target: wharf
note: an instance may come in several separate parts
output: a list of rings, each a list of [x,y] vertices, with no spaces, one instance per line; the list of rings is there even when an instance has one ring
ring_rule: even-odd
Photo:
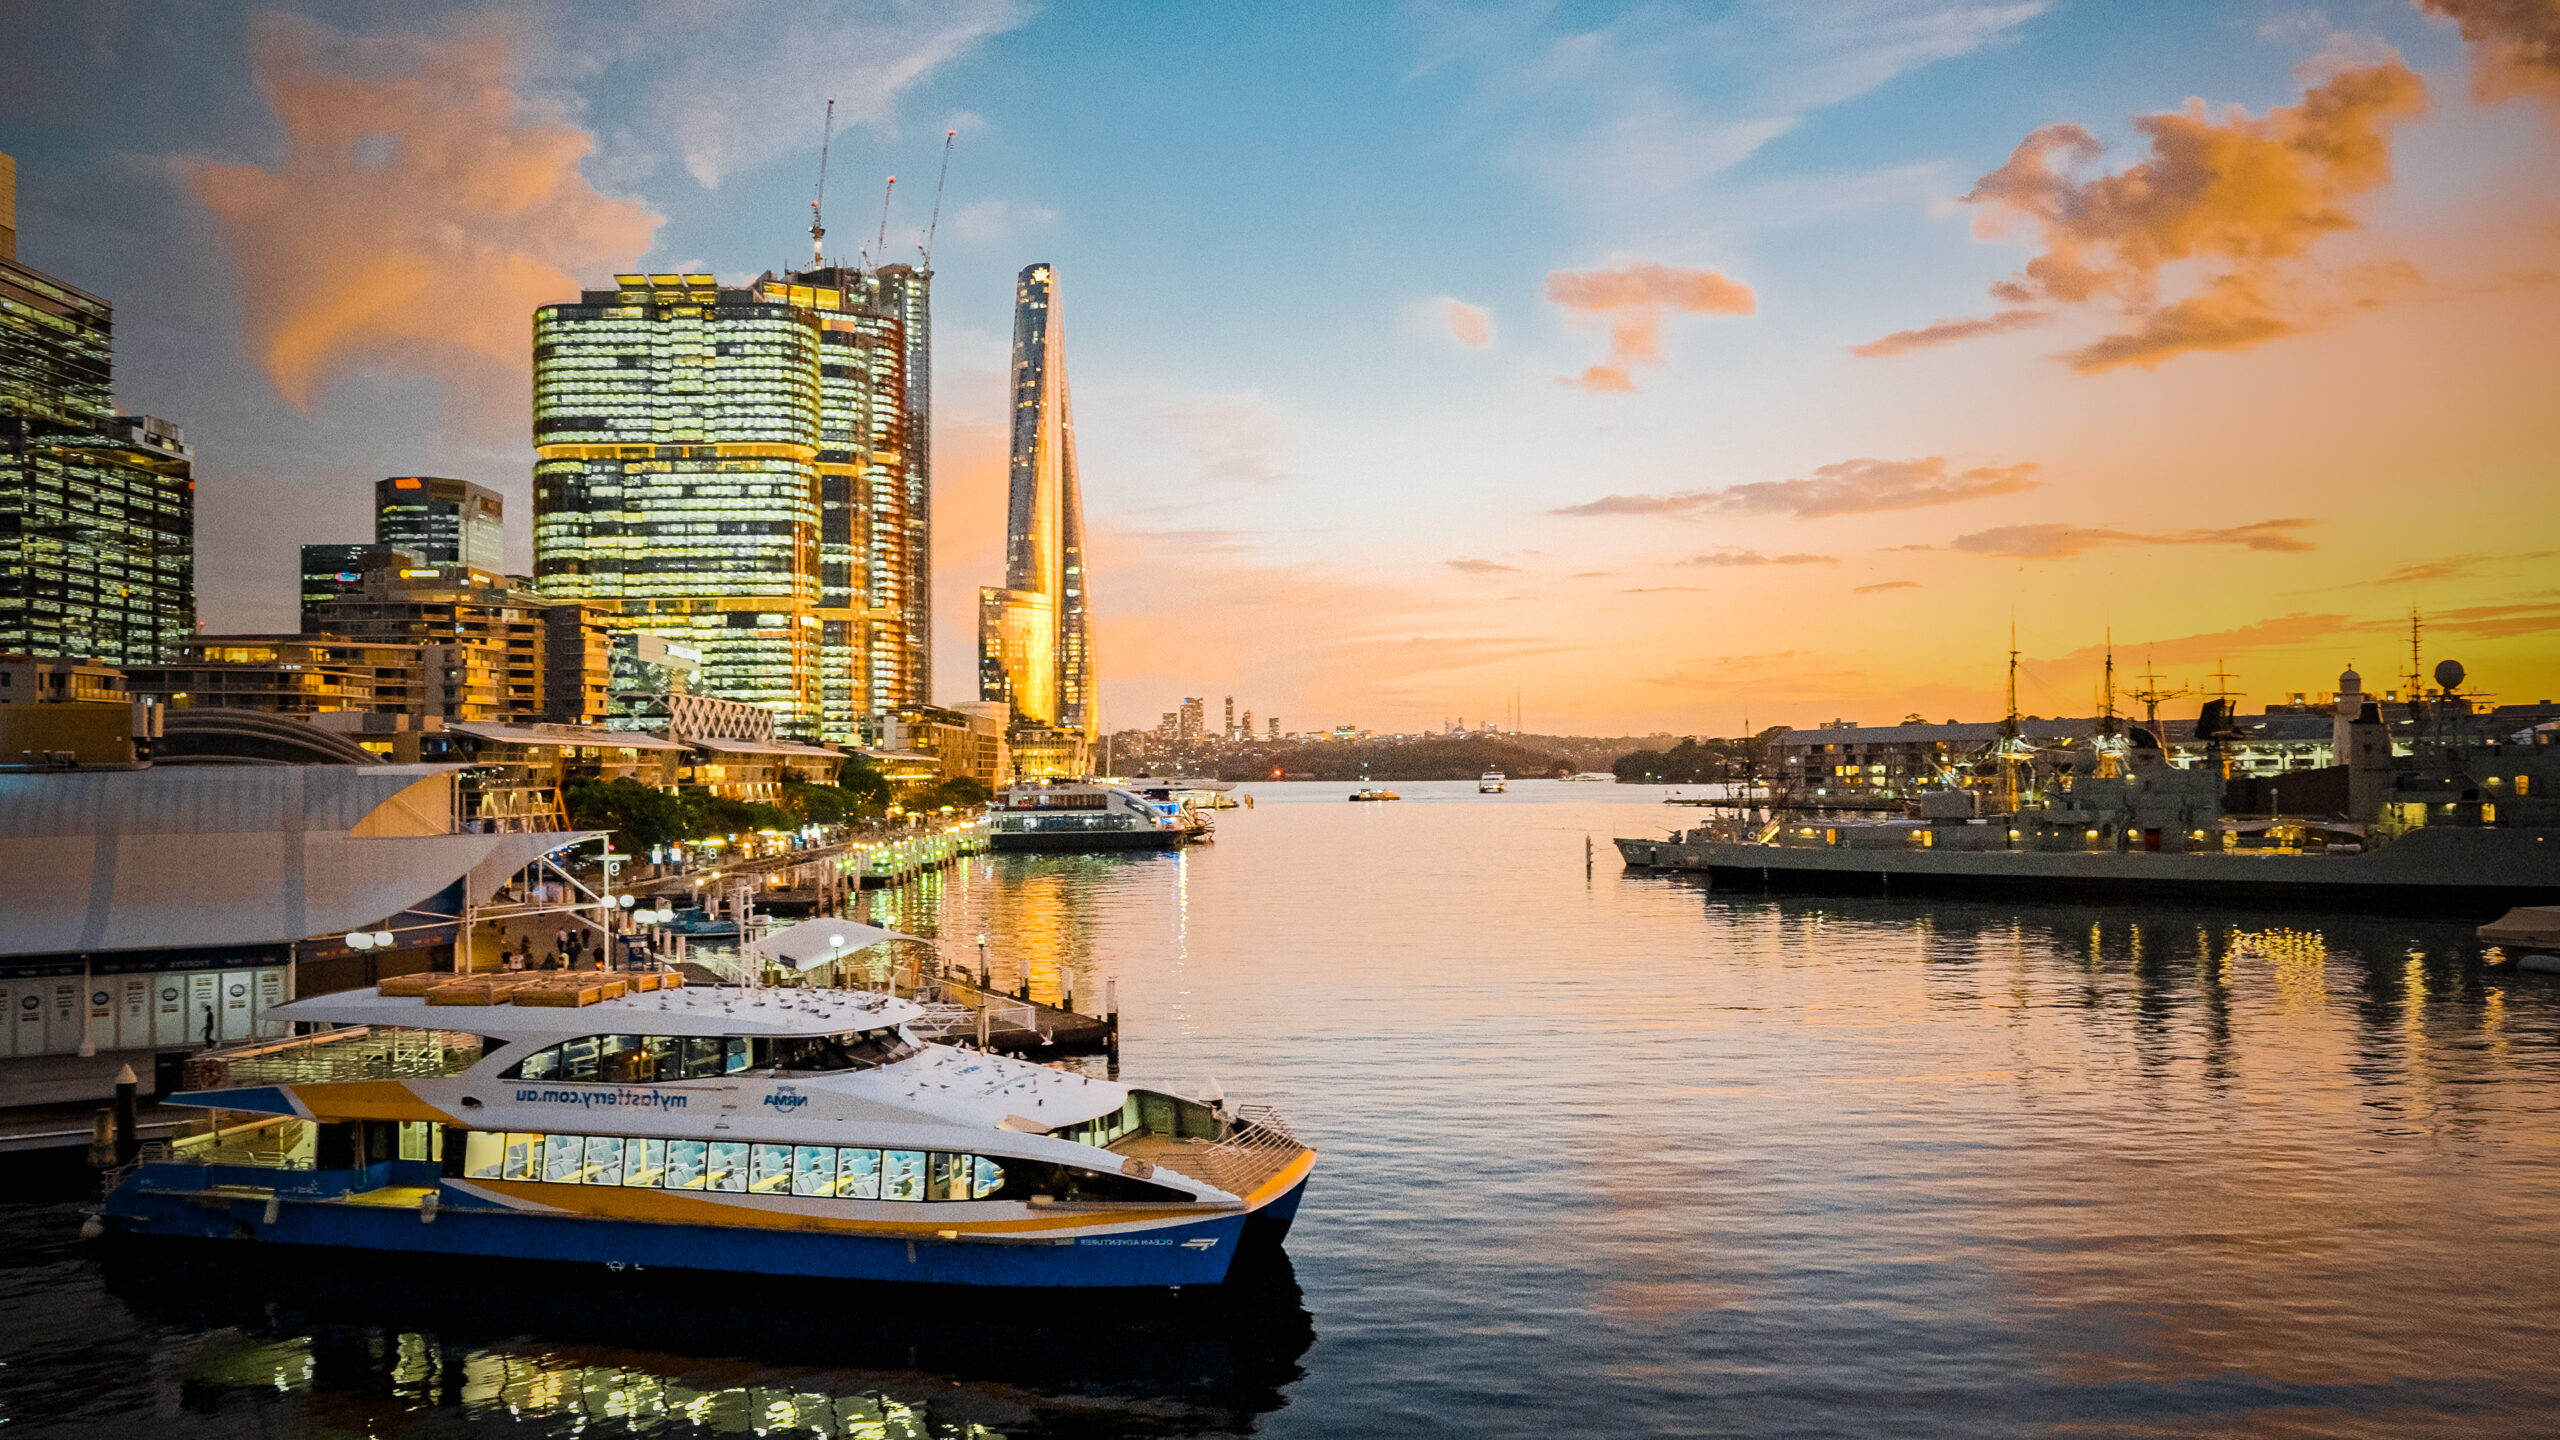
[[[69,1150],[97,1145],[105,1135],[104,1119],[110,1108],[91,1101],[8,1109],[0,1114],[0,1154]],[[137,1108],[137,1131],[144,1141],[170,1140],[192,1122],[201,1122],[203,1111],[165,1108],[145,1098]]]
[[[960,1030],[946,1032],[944,1039],[983,1040],[984,1049],[1023,1055],[1088,1054],[1118,1050],[1118,1015],[1091,1016],[978,985],[975,981],[954,973],[930,982],[912,998],[959,1008],[970,1017]]]

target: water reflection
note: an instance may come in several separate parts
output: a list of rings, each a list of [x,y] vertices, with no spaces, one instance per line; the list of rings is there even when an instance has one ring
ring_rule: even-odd
[[[439,1436],[506,1418],[536,1433],[690,1433],[799,1437],[1018,1437],[1059,1434],[1175,1435],[1248,1429],[1279,1405],[1314,1334],[1285,1258],[1219,1292],[1174,1298],[962,1294],[737,1278],[664,1281],[573,1271],[457,1282],[447,1269],[368,1256],[336,1263],[200,1260],[149,1250],[110,1258],[105,1285],[136,1319],[171,1337],[178,1410],[222,1423],[216,1433],[263,1434],[266,1409],[281,1402],[328,1426],[368,1435]],[[19,1424],[48,1418],[22,1409],[8,1417]]]

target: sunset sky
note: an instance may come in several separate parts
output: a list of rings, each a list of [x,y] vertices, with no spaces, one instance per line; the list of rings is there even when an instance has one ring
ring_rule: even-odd
[[[201,611],[212,630],[291,628],[296,543],[367,538],[369,482],[387,473],[457,474],[508,494],[515,563],[530,565],[529,310],[628,268],[709,270],[735,284],[802,258],[823,101],[837,98],[830,243],[868,244],[893,172],[888,249],[913,257],[945,130],[958,131],[936,249],[938,700],[974,700],[974,591],[1002,579],[1003,389],[1013,273],[1034,260],[1058,267],[1088,511],[1106,722],[1141,727],[1191,693],[1307,727],[1409,729],[1499,715],[1516,691],[1529,729],[1602,734],[1996,715],[2013,620],[2028,711],[2087,713],[2110,628],[2120,667],[2193,685],[2224,661],[2250,709],[2358,666],[2377,689],[2407,669],[2409,609],[2427,617],[2427,663],[2453,655],[2501,699],[2560,697],[2560,0],[2359,0],[2336,4],[1907,0],[1647,6],[786,4],[176,6],[0,0],[0,147],[20,160],[20,258],[116,302],[119,401],[182,422],[198,452]]]

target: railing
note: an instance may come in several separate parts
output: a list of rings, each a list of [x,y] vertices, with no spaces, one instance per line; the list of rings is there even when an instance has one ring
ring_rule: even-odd
[[[1225,1139],[1205,1147],[1197,1158],[1204,1179],[1242,1198],[1287,1166],[1305,1149],[1278,1110],[1269,1106],[1239,1106],[1236,1122]]]
[[[187,1088],[199,1090],[264,1085],[451,1076],[462,1073],[481,1058],[484,1043],[479,1035],[426,1029],[354,1027],[279,1041],[254,1043],[200,1054],[187,1061]]]

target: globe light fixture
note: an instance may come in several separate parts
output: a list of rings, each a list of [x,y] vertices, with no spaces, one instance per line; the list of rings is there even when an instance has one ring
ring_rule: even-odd
[[[359,951],[368,950],[374,947],[374,936],[368,932],[351,932],[344,937],[349,947]]]
[[[632,908],[636,903],[637,899],[635,895],[627,893],[617,897],[617,902],[620,907],[627,909]]]
[[[390,930],[382,930],[373,933],[372,940],[375,948],[387,949],[395,946],[397,942],[395,935]]]

